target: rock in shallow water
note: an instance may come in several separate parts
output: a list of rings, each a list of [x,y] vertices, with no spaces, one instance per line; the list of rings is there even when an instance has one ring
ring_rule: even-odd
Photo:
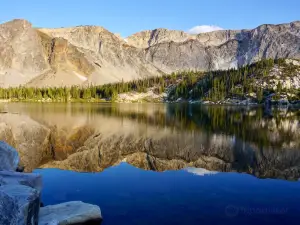
[[[1,201],[0,206],[0,224],[7,225],[38,225],[38,221],[40,198],[40,192],[30,187],[22,185],[4,185],[0,187],[0,197]]]
[[[0,186],[5,185],[10,185],[14,184],[15,185],[20,184],[18,185],[23,185],[39,190],[37,191],[41,191],[42,187],[42,178],[40,174],[30,173],[21,173],[10,171],[0,171]]]
[[[69,202],[56,205],[48,206],[44,207],[40,209],[39,220],[39,225],[82,225],[86,224],[93,225],[100,224],[102,220],[101,212],[99,207],[97,206],[81,202],[82,201],[76,201],[72,202]]]
[[[19,159],[18,152],[12,147],[6,143],[2,141],[0,141],[0,171],[6,170],[7,171],[16,171],[17,168],[19,163]]]

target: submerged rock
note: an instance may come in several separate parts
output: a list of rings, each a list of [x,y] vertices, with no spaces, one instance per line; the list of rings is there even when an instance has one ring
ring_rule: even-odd
[[[40,192],[30,187],[22,185],[4,185],[0,187],[0,197],[1,201],[0,208],[0,224],[7,225],[38,225],[38,220],[40,200]]]
[[[41,175],[32,173],[21,173],[9,171],[0,171],[0,186],[5,185],[15,185],[20,184],[18,185],[23,185],[39,190],[37,191],[41,191],[42,185],[42,179]]]
[[[18,152],[12,147],[6,143],[2,141],[0,141],[0,171],[5,171],[3,170],[10,171],[16,171],[17,168],[19,163],[19,159]]]
[[[75,201],[73,202],[69,202],[56,205],[48,206],[41,208],[39,216],[39,225],[61,225],[94,224],[100,224],[102,220],[102,217],[100,209],[98,206],[93,205],[81,202],[82,201]]]

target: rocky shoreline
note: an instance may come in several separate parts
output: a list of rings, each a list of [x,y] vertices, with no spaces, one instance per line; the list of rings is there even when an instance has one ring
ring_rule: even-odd
[[[101,224],[102,218],[100,207],[78,201],[68,202],[56,205],[41,207],[42,176],[34,173],[22,173],[23,168],[18,166],[20,161],[18,153],[13,147],[2,141],[0,141],[0,224],[21,225],[85,225],[92,225]]]

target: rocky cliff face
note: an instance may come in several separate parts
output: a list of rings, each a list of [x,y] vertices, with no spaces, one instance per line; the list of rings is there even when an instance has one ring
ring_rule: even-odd
[[[69,74],[73,72],[77,77],[81,79],[81,84],[86,84],[90,83],[95,84],[101,84],[114,82],[127,81],[144,77],[162,74],[161,71],[149,63],[141,56],[139,50],[126,44],[127,43],[112,33],[101,27],[89,26],[79,26],[81,27],[54,29],[39,29],[40,34],[47,35],[55,40],[60,40],[61,44],[59,44],[56,54],[60,55],[63,49],[61,45],[64,39],[65,46],[68,46],[67,50],[68,64],[65,59],[60,61],[60,65],[73,64],[73,68],[69,68],[67,72]],[[68,83],[68,77],[67,80],[62,83]]]
[[[35,86],[59,86],[82,85],[90,83],[95,84],[101,84],[114,82],[127,81],[147,76],[160,75],[161,71],[143,58],[140,51],[136,48],[130,46],[124,41],[112,33],[100,27],[90,26],[84,26],[71,28],[53,29],[36,29],[28,22],[24,20],[15,20],[10,22],[0,25],[0,48],[1,52],[0,67],[0,85],[3,87],[24,85]]]
[[[152,36],[142,44],[138,41],[131,41],[137,39],[141,42],[140,34],[136,34],[130,39],[132,44],[138,47],[145,46],[148,42],[148,48],[146,52],[147,59],[159,68],[165,66],[165,71],[167,72],[189,68],[198,70],[217,69],[226,69],[252,63],[263,58],[300,58],[300,52],[299,46],[300,42],[300,21],[287,24],[275,25],[263,25],[251,30],[232,31],[228,30],[216,31],[207,33],[203,33],[196,36],[192,35],[181,38],[172,31],[163,34],[163,37]],[[166,36],[171,38],[166,41]]]
[[[13,21],[0,25],[0,82],[2,86],[17,86],[21,84],[25,84],[35,77],[42,73],[49,68],[47,61],[44,56],[43,48],[39,36],[30,23],[26,21],[22,20],[13,20]]]
[[[89,83],[98,84],[124,81],[151,76],[158,76],[164,73],[190,69],[197,70],[226,69],[251,63],[263,58],[300,58],[300,21],[285,24],[275,25],[263,25],[251,30],[241,30],[235,31],[227,30],[217,31],[195,35],[191,35],[182,31],[160,29],[139,32],[129,37],[124,40],[118,36],[101,27],[91,26],[82,26],[69,28],[49,29],[36,29],[28,22],[24,20],[16,20],[0,25],[0,86],[16,86],[20,85],[41,86],[84,85]]]
[[[182,31],[172,30],[171,30],[160,28],[161,29],[150,30],[139,32],[133,35],[126,38],[127,43],[130,45],[140,48],[147,48],[160,43],[173,41],[174,42],[183,42],[189,39],[195,39],[190,35]]]

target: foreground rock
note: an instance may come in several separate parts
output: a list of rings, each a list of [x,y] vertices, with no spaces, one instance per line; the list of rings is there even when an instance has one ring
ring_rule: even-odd
[[[0,141],[0,171],[6,170],[7,171],[16,171],[17,168],[19,163],[19,159],[18,152],[12,147],[6,143],[2,141]]]
[[[42,187],[42,178],[40,174],[22,173],[17,172],[19,161],[19,157],[17,151],[12,147],[1,140],[0,145],[0,225],[36,225],[40,224],[49,225],[66,225],[72,224],[76,225],[93,224],[100,224],[102,220],[101,212],[99,207],[81,202],[74,202],[66,203],[55,206],[44,207],[39,217],[40,205],[40,195]]]
[[[59,225],[88,224],[92,225],[93,224],[97,225],[101,223],[102,219],[101,212],[99,207],[94,205],[88,204],[78,201],[70,202],[51,206],[48,206],[41,208],[39,218],[39,225]]]
[[[0,198],[1,202],[0,207],[0,224],[7,225],[38,225],[38,219],[40,203],[40,193],[38,190],[22,185],[4,185],[0,187]]]
[[[41,191],[42,187],[42,179],[41,175],[37,174],[25,173],[20,173],[9,171],[0,171],[0,186],[5,185],[24,185],[35,189],[39,191]]]
[[[8,114],[0,114],[0,140],[5,141],[7,147],[8,145],[14,146],[17,150],[20,158],[20,162],[25,168],[25,172],[30,172],[39,166],[42,160],[48,157],[51,157],[51,150],[49,146],[50,129],[46,127],[42,124],[30,118],[29,116],[25,115],[6,113]],[[15,171],[15,165],[13,170]]]

